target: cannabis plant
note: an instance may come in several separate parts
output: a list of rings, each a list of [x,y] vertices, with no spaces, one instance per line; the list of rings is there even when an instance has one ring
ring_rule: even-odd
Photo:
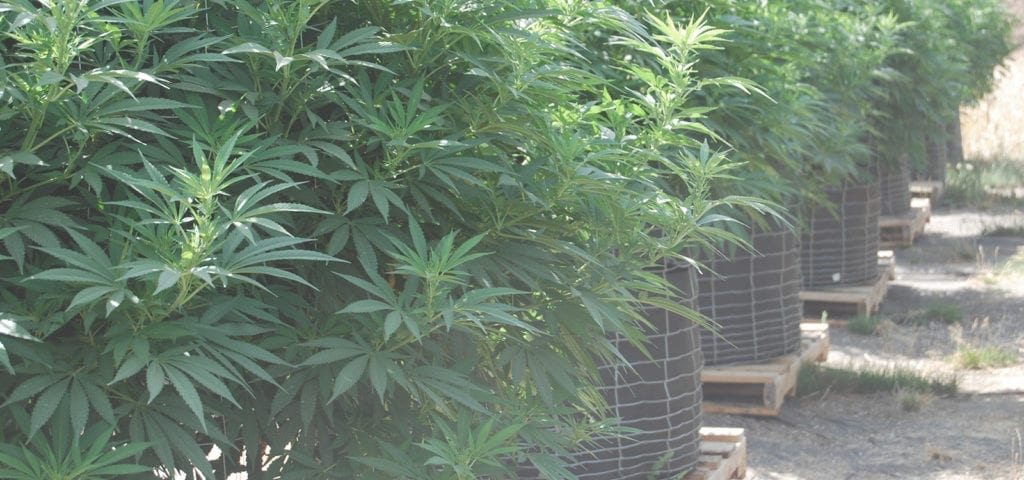
[[[678,256],[689,245],[729,236],[708,224],[720,202],[710,198],[707,177],[729,171],[729,161],[699,143],[703,108],[687,112],[689,94],[699,86],[687,64],[719,34],[696,22],[675,24],[660,16],[639,17],[601,2],[339,1],[76,0],[63,2],[16,0],[0,4],[0,77],[0,280],[0,462],[2,475],[17,478],[147,478],[180,475],[218,479],[243,471],[251,478],[511,478],[519,464],[530,464],[550,478],[570,478],[563,456],[600,436],[617,433],[595,391],[596,363],[619,358],[609,336],[619,334],[642,346],[642,305],[654,305],[697,318],[673,302],[673,288],[645,270],[665,255]],[[626,52],[607,64],[637,80],[629,90],[619,89],[587,48]],[[593,31],[613,32],[605,42],[593,47]],[[641,57],[654,69],[631,68],[628,59]],[[736,197],[721,202],[758,204],[755,199]]]
[[[886,66],[892,73],[884,84],[886,96],[876,103],[880,113],[876,121],[881,154],[894,157],[908,153],[918,167],[925,163],[925,142],[945,142],[945,134],[941,133],[943,126],[957,116],[960,104],[972,102],[990,88],[995,69],[1009,53],[1010,21],[1005,9],[1000,2],[943,2],[919,0],[894,0],[881,3],[881,8],[890,12],[903,24],[899,38],[901,49],[887,59]]]

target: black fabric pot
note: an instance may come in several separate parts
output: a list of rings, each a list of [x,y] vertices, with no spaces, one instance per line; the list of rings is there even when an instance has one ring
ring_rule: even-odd
[[[881,215],[892,216],[899,216],[909,211],[912,195],[910,189],[910,163],[909,156],[904,155],[899,158],[896,164],[878,162],[872,170],[879,182],[880,191]]]
[[[627,479],[645,480],[657,471],[657,478],[672,478],[696,466],[700,443],[701,409],[702,393],[700,375],[703,364],[699,339],[699,327],[689,320],[661,309],[648,309],[646,315],[654,329],[647,332],[650,342],[647,347],[653,359],[648,358],[624,339],[613,338],[629,365],[605,365],[600,368],[603,384],[599,389],[611,407],[610,416],[621,418],[621,425],[637,429],[641,432],[629,438],[617,438],[601,442],[589,452],[578,456],[577,464],[571,470],[582,480]],[[662,275],[683,292],[685,305],[694,309],[697,285],[693,271],[688,265],[672,264],[664,266]]]
[[[926,178],[921,179],[926,180],[945,182],[946,174],[946,166],[949,162],[949,158],[948,145],[945,133],[942,131],[927,135],[925,147],[926,145],[927,167],[925,173]],[[937,129],[942,130],[943,126],[936,126]]]
[[[961,122],[958,110],[953,120],[946,125],[947,141],[947,161],[955,165],[964,162],[964,156],[962,142]]]
[[[773,223],[766,229],[755,227],[751,235],[751,242],[757,254],[738,249],[729,259],[719,258],[706,263],[711,271],[698,278],[698,302],[700,312],[720,325],[718,335],[704,329],[701,333],[701,348],[707,365],[758,362],[799,351],[801,341],[800,324],[803,314],[803,303],[799,296],[801,287],[800,248],[797,236],[789,229]]]
[[[847,181],[842,186],[826,191],[828,198],[835,206],[838,216],[833,216],[828,209],[820,205],[812,205],[805,209],[807,228],[802,236],[801,257],[801,268],[804,288],[816,288],[830,286],[863,284],[875,279],[878,273],[877,258],[879,243],[880,192],[877,181],[866,184]]]

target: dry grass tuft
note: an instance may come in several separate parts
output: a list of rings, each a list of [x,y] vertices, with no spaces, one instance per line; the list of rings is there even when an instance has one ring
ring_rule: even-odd
[[[934,400],[935,395],[929,392],[910,389],[898,388],[896,392],[896,399],[902,411],[910,413],[919,412],[928,406]]]
[[[1021,431],[1018,429],[1014,431],[1015,435],[1012,439],[1011,452],[1011,466],[1012,464],[1011,477],[1014,480],[1024,480],[1024,440],[1023,442]]]

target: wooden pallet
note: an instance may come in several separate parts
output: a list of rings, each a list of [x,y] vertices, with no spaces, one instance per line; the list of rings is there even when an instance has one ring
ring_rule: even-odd
[[[823,323],[803,323],[801,327],[801,351],[758,364],[705,367],[701,374],[704,394],[703,411],[709,413],[719,413],[766,416],[777,416],[786,397],[794,395],[799,371],[803,363],[826,361],[829,350],[828,325]]]
[[[882,216],[879,221],[880,233],[880,246],[887,248],[908,246],[912,245],[916,237],[924,232],[925,226],[930,219],[931,214],[930,199],[926,198],[916,198],[912,200],[910,210],[904,214],[892,216]]]
[[[683,480],[725,480],[742,479],[746,477],[747,463],[747,454],[745,433],[743,428],[727,428],[704,427],[700,428],[701,442],[698,464],[694,471],[685,476]]]
[[[805,313],[826,310],[831,312],[839,310],[854,310],[858,316],[867,316],[877,311],[887,292],[889,281],[894,278],[895,262],[890,261],[885,263],[880,262],[875,280],[864,285],[852,286],[824,287],[817,290],[804,290],[800,291],[800,297],[805,303]]]
[[[890,280],[895,280],[895,252],[892,250],[878,250],[878,264],[880,267],[888,269],[890,273]],[[890,264],[892,267],[890,268]]]
[[[929,198],[933,204],[941,197],[944,191],[944,183],[940,181],[912,181],[910,184],[910,192],[913,197],[920,197]]]
[[[927,214],[927,218],[930,222],[933,200],[927,197],[918,197],[916,198],[912,198],[910,204],[911,208],[916,208],[925,210]]]

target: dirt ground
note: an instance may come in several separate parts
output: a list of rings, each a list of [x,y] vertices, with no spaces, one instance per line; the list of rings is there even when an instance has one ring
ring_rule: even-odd
[[[959,393],[951,397],[933,397],[917,412],[904,412],[895,394],[855,395],[825,391],[787,400],[778,418],[761,418],[726,415],[706,415],[705,425],[745,428],[748,442],[748,479],[1001,479],[1024,480],[1021,439],[1024,434],[1024,364],[1019,359],[1024,355],[1024,272],[1024,266],[1015,268],[1013,255],[1024,250],[1024,236],[1005,237],[985,235],[999,227],[1024,227],[1024,212],[1008,208],[987,212],[939,209],[913,247],[896,250],[897,273],[878,314],[895,321],[876,336],[857,335],[838,327],[831,330],[831,351],[826,365],[841,367],[865,365],[908,367],[927,375],[959,375]],[[1018,352],[1018,362],[1010,367],[977,371],[959,369],[953,359],[959,345],[1000,346]],[[900,320],[923,314],[930,306],[953,303],[965,316],[958,326],[936,321],[914,326]]]

